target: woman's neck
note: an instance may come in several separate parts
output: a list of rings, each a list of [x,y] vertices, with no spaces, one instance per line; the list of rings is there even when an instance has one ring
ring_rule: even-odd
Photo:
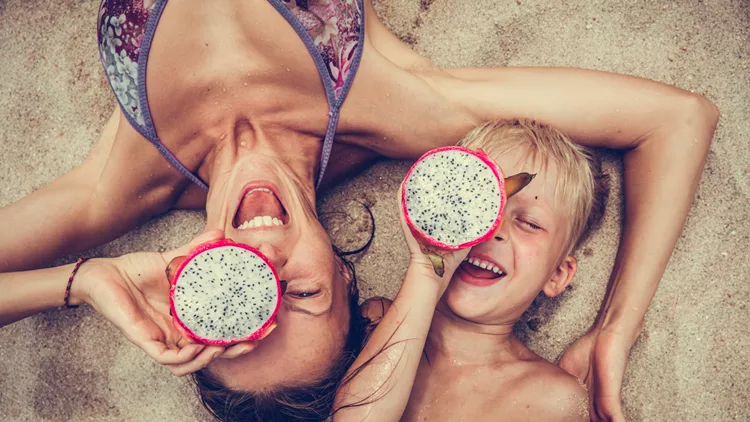
[[[252,156],[260,156],[264,159],[277,162],[282,169],[296,180],[299,185],[306,191],[314,194],[314,190],[322,145],[320,139],[288,129],[281,128],[269,129],[260,127],[246,121],[240,121],[235,124],[234,130],[219,135],[220,139],[205,160],[205,168],[209,182],[220,181],[223,174],[232,170],[234,166],[239,164],[246,159],[252,161]]]
[[[315,185],[322,146],[319,138],[283,128],[270,129],[254,125],[246,121],[240,121],[234,125],[233,129],[214,135],[218,140],[213,148],[207,155],[201,168],[201,176],[207,180],[210,188],[206,202],[207,220],[207,228],[227,228],[234,216],[234,201],[237,201],[243,186],[252,181],[267,180],[275,184],[281,191],[291,195],[287,200],[292,201],[301,201],[304,207],[315,215]]]
[[[428,335],[425,347],[427,357],[431,360],[445,361],[457,365],[496,365],[517,358],[520,346],[524,348],[518,339],[512,334],[513,324],[488,325],[475,323],[461,318],[453,313],[444,303],[440,302],[436,309]]]

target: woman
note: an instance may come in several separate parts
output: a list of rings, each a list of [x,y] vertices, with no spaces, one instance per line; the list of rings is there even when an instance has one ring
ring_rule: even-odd
[[[687,214],[718,116],[715,106],[700,96],[653,82],[598,72],[569,69],[439,69],[388,33],[369,4],[350,0],[271,2],[214,1],[209,3],[104,1],[100,18],[100,49],[107,73],[120,104],[88,161],[53,183],[0,211],[4,237],[0,240],[1,272],[40,267],[58,256],[101,244],[172,208],[207,208],[207,229],[224,229],[228,237],[260,248],[274,261],[289,284],[277,329],[252,352],[235,359],[214,361],[198,378],[218,392],[205,397],[224,403],[247,396],[242,392],[278,390],[279,382],[300,386],[332,380],[355,315],[348,310],[350,273],[336,256],[315,216],[315,186],[328,184],[376,157],[414,158],[432,147],[453,144],[478,123],[497,118],[526,117],[556,126],[581,144],[626,149],[626,204],[625,234],[600,316],[591,331],[570,348],[562,360],[569,370],[587,374],[596,414],[621,416],[619,393],[627,356]],[[286,224],[261,230],[238,228],[257,216],[275,217]],[[279,358],[299,365],[272,365]],[[28,247],[29,230],[35,233],[33,247]],[[238,393],[229,396],[222,385]],[[274,193],[245,189],[266,188]]]

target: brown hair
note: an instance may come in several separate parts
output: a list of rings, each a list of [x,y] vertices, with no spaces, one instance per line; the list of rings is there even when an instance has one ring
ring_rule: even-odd
[[[324,378],[311,384],[306,385],[285,387],[257,392],[248,392],[236,391],[226,387],[217,379],[204,370],[194,373],[192,377],[203,406],[219,421],[239,421],[286,422],[290,421],[313,422],[324,421],[331,416],[336,391],[347,370],[361,351],[365,329],[369,322],[359,311],[359,293],[355,270],[352,263],[342,257],[346,254],[334,246],[334,251],[339,259],[343,261],[351,277],[349,296],[350,325],[345,341],[344,349],[341,354],[335,361]]]
[[[459,145],[474,149],[482,149],[491,157],[497,157],[510,150],[521,149],[534,164],[539,164],[543,170],[552,162],[557,166],[556,196],[565,202],[569,211],[570,223],[567,241],[563,251],[565,255],[569,255],[585,240],[588,233],[599,224],[604,213],[609,192],[609,176],[602,171],[601,160],[591,149],[574,143],[565,135],[557,129],[534,121],[515,119],[489,122],[477,127],[460,141]]]

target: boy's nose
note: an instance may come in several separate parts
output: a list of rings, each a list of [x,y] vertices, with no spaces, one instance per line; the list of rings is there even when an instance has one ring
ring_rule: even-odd
[[[495,231],[494,236],[494,240],[505,242],[509,239],[509,224],[510,224],[507,218],[504,218],[499,228]]]

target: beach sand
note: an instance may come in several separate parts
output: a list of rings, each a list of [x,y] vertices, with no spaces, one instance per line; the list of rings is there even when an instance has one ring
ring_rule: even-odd
[[[750,188],[748,184],[750,121],[750,4],[742,0],[625,2],[520,0],[514,1],[383,0],[376,7],[388,26],[421,53],[442,66],[576,66],[641,76],[702,93],[719,105],[722,116],[690,216],[646,318],[645,329],[632,351],[624,385],[623,400],[629,421],[709,421],[750,420],[750,310],[750,264],[745,254],[750,248]],[[98,60],[95,28],[97,0],[0,0],[0,207],[23,197],[81,163],[94,143],[114,104]],[[5,421],[161,420],[186,421],[206,419],[187,380],[177,379],[128,342],[117,330],[88,306],[75,310],[53,310],[0,329],[0,418]],[[571,288],[556,300],[540,300],[519,325],[519,334],[543,357],[554,360],[572,340],[583,334],[596,315],[614,259],[622,219],[621,156],[607,153],[606,166],[613,178],[613,189],[602,226],[578,252],[579,272]],[[370,205],[378,228],[370,250],[355,259],[364,296],[396,294],[407,260],[398,222],[395,191],[409,163],[383,162],[322,197],[321,213],[347,209],[356,218],[364,218],[356,200]],[[90,253],[95,256],[114,256],[140,250],[163,250],[181,245],[202,229],[204,215],[192,212],[172,212]],[[327,220],[332,227],[344,227],[334,236],[344,247],[362,239],[361,222],[343,223],[334,216]]]

